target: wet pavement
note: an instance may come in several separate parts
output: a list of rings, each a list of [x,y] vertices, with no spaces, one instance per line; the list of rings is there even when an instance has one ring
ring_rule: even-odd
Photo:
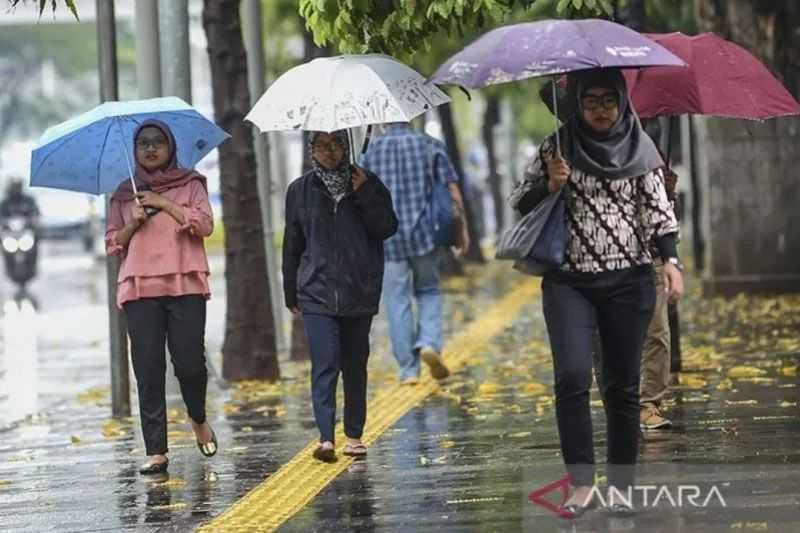
[[[797,367],[800,362],[800,297],[704,299],[694,290],[682,305],[684,368],[665,413],[675,422],[674,430],[645,433],[641,454],[644,467],[640,480],[669,487],[677,482],[698,485],[704,498],[716,484],[727,506],[714,497],[706,507],[670,505],[668,497],[632,518],[611,517],[599,510],[571,522],[528,500],[529,492],[563,477],[551,395],[552,371],[538,298],[507,318],[507,327],[483,346],[435,394],[412,408],[377,439],[367,460],[354,463],[284,525],[281,531],[800,531],[800,469]],[[56,256],[32,289],[41,307],[5,309],[0,337],[0,411],[5,429],[0,432],[0,531],[188,531],[210,521],[284,465],[316,437],[309,399],[307,364],[282,362],[283,382],[273,385],[261,383],[226,384],[214,379],[209,388],[209,418],[220,440],[221,452],[209,461],[200,456],[178,397],[170,400],[170,477],[146,482],[135,471],[144,457],[137,419],[110,420],[103,270],[67,246],[49,251]],[[513,274],[507,265],[494,265],[447,283],[446,326],[448,338],[458,337],[466,325],[482,320],[488,307],[521,283],[538,283]],[[370,398],[397,385],[384,319],[377,320],[373,333],[373,355],[370,361]],[[215,297],[209,310],[208,345],[216,369],[222,332],[222,269],[214,268]],[[598,460],[605,456],[604,414],[595,393],[593,409]],[[35,323],[36,336],[20,334]]]

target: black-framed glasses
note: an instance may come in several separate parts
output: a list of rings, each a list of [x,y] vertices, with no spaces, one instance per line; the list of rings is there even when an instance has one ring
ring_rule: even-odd
[[[316,142],[313,144],[313,148],[315,151],[331,153],[338,153],[344,151],[344,147],[338,142],[335,141],[326,143],[322,142]]]
[[[601,108],[609,111],[619,106],[617,95],[613,94],[605,94],[603,95],[587,95],[582,97],[582,105],[585,110],[594,111]]]
[[[167,140],[162,138],[157,138],[155,139],[141,139],[136,142],[136,147],[140,150],[145,150],[151,147],[157,150],[168,146]]]

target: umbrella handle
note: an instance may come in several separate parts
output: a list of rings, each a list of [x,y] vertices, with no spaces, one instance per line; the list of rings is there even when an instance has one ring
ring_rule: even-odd
[[[557,80],[554,75],[552,83],[553,103],[554,116],[556,127],[555,137],[556,143],[556,153],[558,158],[561,158],[561,151],[559,129],[560,127],[558,115]]]
[[[348,140],[349,147],[349,151],[351,162],[355,166],[356,162],[354,151],[354,143],[352,133],[352,128],[346,128]]]
[[[367,127],[365,139],[361,152],[362,155],[366,153],[370,142],[371,140],[373,125],[371,124],[367,126]]]

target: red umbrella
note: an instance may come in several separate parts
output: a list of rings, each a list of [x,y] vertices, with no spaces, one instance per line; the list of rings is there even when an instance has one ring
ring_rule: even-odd
[[[684,114],[698,114],[732,118],[759,120],[800,114],[800,105],[762,63],[745,49],[712,33],[689,36],[677,33],[645,35],[666,48],[685,61],[690,67],[653,67],[637,70],[626,70],[625,73],[634,108],[639,116],[643,118]]]

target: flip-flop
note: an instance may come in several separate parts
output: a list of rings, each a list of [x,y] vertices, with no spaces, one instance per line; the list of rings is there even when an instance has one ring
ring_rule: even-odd
[[[323,462],[328,463],[332,463],[337,461],[337,457],[333,448],[323,448],[322,446],[318,446],[314,451],[312,455],[316,459]]]
[[[215,434],[212,428],[211,430],[212,436],[212,440],[206,443],[201,443],[197,441],[198,448],[203,455],[207,457],[212,457],[217,453],[218,449],[218,442]]]
[[[351,457],[363,457],[367,455],[367,449],[365,445],[358,443],[360,444],[346,444],[343,450],[343,455]]]
[[[166,461],[157,463],[147,463],[143,465],[139,468],[139,473],[142,475],[154,475],[166,473],[168,468],[169,460],[167,459]]]

